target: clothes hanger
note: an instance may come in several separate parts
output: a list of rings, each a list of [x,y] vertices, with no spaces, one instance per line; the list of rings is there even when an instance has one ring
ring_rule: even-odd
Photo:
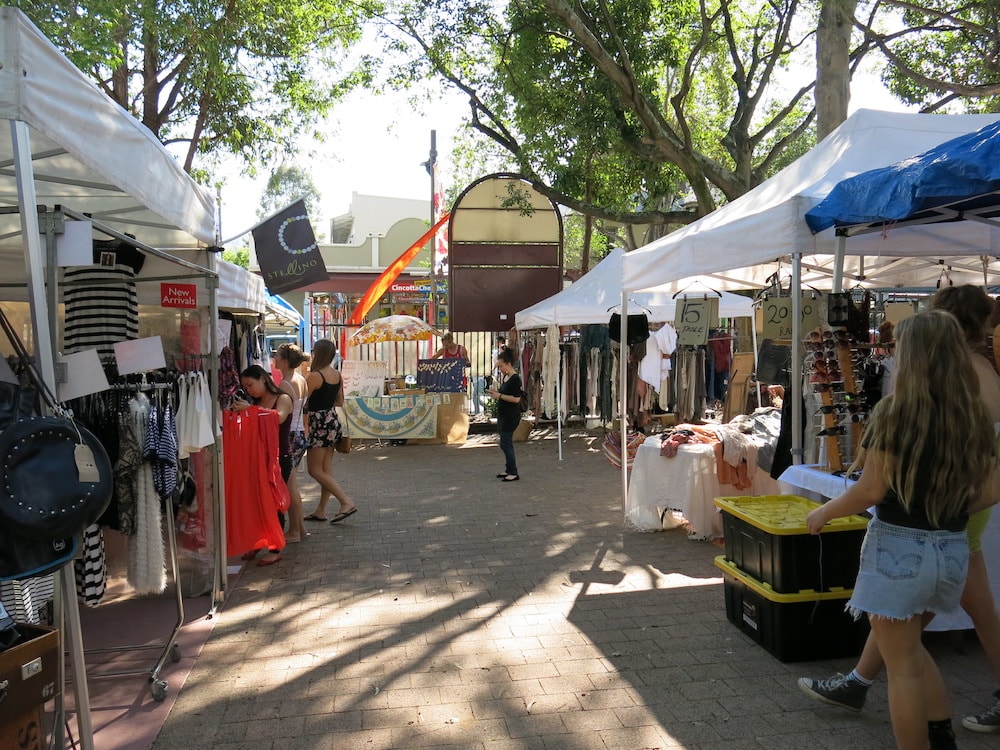
[[[692,285],[688,285],[672,295],[672,299],[676,299],[680,295],[684,293]],[[721,292],[705,285],[707,290],[708,291],[713,293],[717,296],[721,298],[722,294]],[[709,298],[707,292],[703,292],[703,298],[705,299]],[[685,295],[684,298],[687,299],[689,295]]]

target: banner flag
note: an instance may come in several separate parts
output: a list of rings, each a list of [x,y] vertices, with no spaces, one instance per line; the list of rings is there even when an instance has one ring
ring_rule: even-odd
[[[444,277],[448,277],[448,248],[446,232],[442,230],[436,233],[432,254],[432,262],[435,273]],[[437,180],[437,164],[435,163],[434,170],[436,190],[433,196],[433,215],[435,224],[444,212],[444,195]]]
[[[442,226],[448,221],[450,214],[445,213],[434,225],[391,264],[386,269],[370,286],[359,302],[347,323],[348,326],[361,326],[365,316],[375,303],[384,295],[391,285],[419,252]]]
[[[319,250],[307,213],[304,200],[300,199],[251,229],[258,262],[265,285],[270,293],[279,294],[329,279],[324,260]]]

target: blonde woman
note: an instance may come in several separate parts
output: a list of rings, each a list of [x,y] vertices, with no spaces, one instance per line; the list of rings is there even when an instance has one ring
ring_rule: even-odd
[[[994,301],[977,285],[960,285],[942,288],[931,299],[930,308],[950,312],[957,320],[972,354],[972,366],[979,380],[979,395],[994,426],[1000,424],[1000,378],[990,362],[981,352],[995,309]],[[969,561],[967,575],[960,606],[969,616],[996,680],[1000,685],[1000,617],[993,598],[986,566],[982,551],[982,537],[992,511],[989,507],[971,515],[966,528],[969,548]],[[798,685],[806,694],[825,703],[853,710],[861,710],[865,703],[868,690],[885,665],[874,638],[870,635],[855,668],[846,675],[840,674],[824,679],[801,678]],[[996,690],[994,705],[982,713],[965,717],[962,723],[968,729],[979,732],[1000,732],[1000,690]],[[931,750],[949,750],[956,745],[950,720],[931,723],[929,730]]]
[[[310,372],[306,378],[307,390],[306,410],[308,422],[308,447],[306,457],[308,474],[319,483],[323,491],[318,506],[305,520],[326,521],[326,503],[331,495],[341,503],[338,513],[329,520],[331,524],[340,522],[357,512],[357,507],[343,491],[332,476],[332,460],[336,443],[344,433],[335,408],[344,405],[343,379],[340,372],[332,366],[337,352],[336,346],[331,340],[321,339],[313,345]]]
[[[877,507],[862,546],[859,574],[847,608],[856,617],[866,616],[888,672],[890,717],[899,750],[928,750],[930,729],[944,722],[950,726],[951,707],[940,672],[920,641],[925,616],[958,608],[968,569],[969,550],[966,530],[969,514],[997,502],[993,424],[980,397],[979,382],[964,335],[955,317],[943,310],[929,310],[902,321],[897,328],[897,370],[894,394],[879,401],[868,422],[853,469],[862,468],[860,479],[841,495],[811,512],[806,520],[810,532],[818,535],[829,520]]]

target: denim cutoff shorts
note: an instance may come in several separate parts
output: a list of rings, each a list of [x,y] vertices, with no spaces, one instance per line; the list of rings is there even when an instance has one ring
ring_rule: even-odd
[[[958,608],[968,569],[968,542],[966,531],[923,530],[905,527],[881,521],[876,517],[870,521],[861,550],[860,567],[854,590],[845,608],[857,619],[866,614],[901,620],[926,612],[944,613]]]

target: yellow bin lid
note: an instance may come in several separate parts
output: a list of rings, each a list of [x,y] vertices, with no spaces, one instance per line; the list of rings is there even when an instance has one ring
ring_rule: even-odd
[[[714,558],[714,564],[724,572],[741,582],[761,596],[770,601],[781,604],[786,604],[806,602],[814,602],[820,600],[847,600],[853,594],[853,590],[840,587],[834,587],[827,591],[819,592],[809,589],[794,593],[779,593],[774,591],[770,584],[763,583],[745,573],[732,562],[721,555]]]
[[[715,499],[714,504],[723,511],[743,520],[752,525],[774,535],[792,535],[809,534],[805,524],[807,514],[822,504],[797,495],[768,495],[761,496],[721,497]],[[868,519],[857,515],[853,515],[831,520],[823,529],[823,533],[863,530],[868,526]]]

